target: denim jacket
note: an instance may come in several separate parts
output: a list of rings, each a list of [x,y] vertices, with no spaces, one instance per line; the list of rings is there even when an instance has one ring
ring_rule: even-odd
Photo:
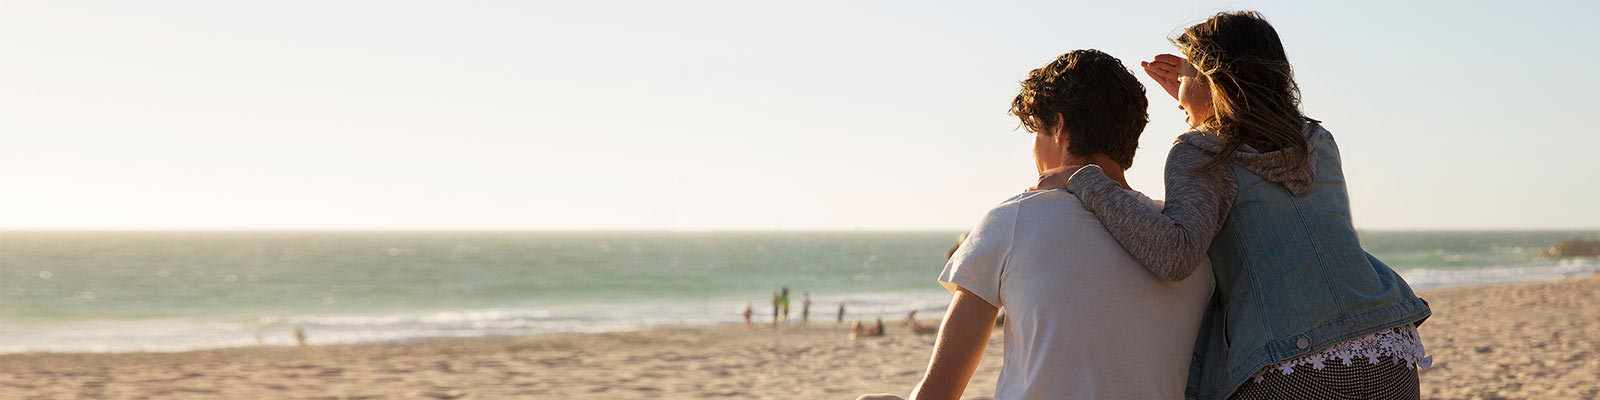
[[[1212,169],[1199,168],[1224,148],[1222,138],[1198,131],[1183,134],[1169,154],[1166,173],[1167,203],[1160,212],[1141,207],[1097,168],[1082,168],[1068,178],[1067,189],[1084,201],[1129,254],[1160,279],[1184,280],[1197,264],[1209,257],[1216,282],[1215,290],[1198,335],[1186,390],[1191,399],[1226,399],[1251,376],[1267,366],[1370,333],[1423,320],[1431,314],[1429,308],[1391,268],[1362,250],[1353,225],[1339,151],[1330,133],[1314,120],[1305,125],[1309,160],[1283,150],[1262,153],[1246,146],[1229,154],[1226,164]]]
[[[1225,399],[1261,368],[1379,330],[1419,322],[1431,315],[1430,309],[1390,267],[1361,249],[1352,221],[1339,152],[1330,135],[1323,131],[1311,136],[1315,179],[1297,196],[1283,185],[1266,180],[1237,163],[1229,163],[1239,190],[1228,217],[1208,248],[1217,287],[1197,339],[1186,392],[1190,399]],[[1310,130],[1322,130],[1319,124],[1311,124]]]

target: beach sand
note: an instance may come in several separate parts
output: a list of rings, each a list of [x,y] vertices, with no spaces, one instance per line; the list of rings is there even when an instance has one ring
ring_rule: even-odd
[[[666,328],[620,333],[543,335],[517,338],[445,339],[398,344],[292,347],[264,347],[170,353],[77,354],[0,354],[0,399],[264,398],[371,399],[489,399],[504,398],[619,399],[642,398],[767,398],[852,399],[863,393],[907,394],[924,370],[934,338],[890,322],[888,337],[847,340],[847,328],[825,324],[775,330],[765,327]],[[1421,329],[1425,343],[1437,361],[1420,375],[1425,399],[1600,399],[1600,276],[1545,282],[1443,290],[1424,293],[1436,313]],[[991,397],[1000,365],[1002,336],[997,332],[966,394],[969,399]]]

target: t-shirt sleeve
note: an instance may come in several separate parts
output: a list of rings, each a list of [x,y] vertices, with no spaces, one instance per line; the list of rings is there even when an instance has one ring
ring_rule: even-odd
[[[962,287],[997,307],[1003,307],[1000,296],[1002,274],[1013,243],[1018,203],[1006,202],[988,212],[958,247],[947,263],[937,281],[948,290],[953,292]]]

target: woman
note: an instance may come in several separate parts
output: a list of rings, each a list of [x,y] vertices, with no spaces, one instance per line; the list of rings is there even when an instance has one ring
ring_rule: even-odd
[[[1361,249],[1352,223],[1339,152],[1328,130],[1299,111],[1299,91],[1275,29],[1257,12],[1222,12],[1182,33],[1174,42],[1184,56],[1161,55],[1143,64],[1147,73],[1178,100],[1193,130],[1180,136],[1169,154],[1166,172],[1167,197],[1164,209],[1152,210],[1124,191],[1095,164],[1057,169],[1041,177],[1040,188],[1064,188],[1078,196],[1126,250],[1153,274],[1169,280],[1183,280],[1209,256],[1217,288],[1196,344],[1186,395],[1192,398],[1358,398],[1363,399],[1420,398],[1416,366],[1428,363],[1414,327],[1431,314],[1428,307],[1393,270]]]

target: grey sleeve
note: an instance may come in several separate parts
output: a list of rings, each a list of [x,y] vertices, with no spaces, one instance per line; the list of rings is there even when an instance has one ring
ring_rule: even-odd
[[[1237,185],[1231,168],[1227,164],[1202,172],[1194,172],[1195,168],[1210,159],[1212,154],[1192,145],[1180,143],[1172,148],[1166,166],[1165,174],[1166,196],[1164,209],[1157,211],[1127,191],[1097,168],[1087,168],[1073,175],[1067,185],[1067,190],[1077,195],[1087,208],[1097,216],[1122,247],[1148,270],[1162,278],[1175,281],[1184,280],[1206,258],[1210,243],[1226,219],[1237,194]]]

